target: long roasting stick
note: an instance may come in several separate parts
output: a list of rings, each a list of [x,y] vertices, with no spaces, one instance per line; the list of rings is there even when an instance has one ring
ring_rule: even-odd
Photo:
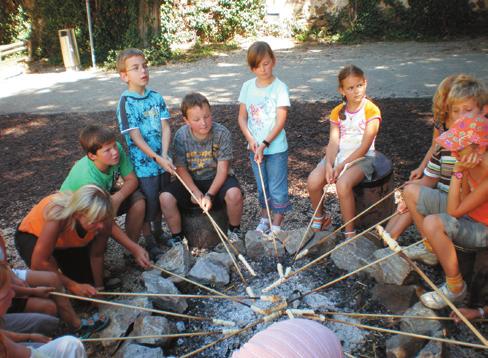
[[[311,315],[305,315],[305,317],[316,320],[323,321],[328,321],[343,324],[365,329],[377,331],[385,333],[395,334],[407,336],[422,339],[437,341],[450,344],[455,344],[457,345],[486,350],[488,347],[482,345],[449,339],[429,336],[396,330],[389,329],[361,324],[324,317],[319,317]]]
[[[392,191],[375,203],[358,214],[353,218],[335,230],[334,231],[317,242],[317,246],[318,245],[324,242],[348,225],[348,224],[352,222],[385,200],[392,195],[398,190],[399,190],[404,187],[407,183],[404,183]],[[304,250],[295,256],[294,260],[296,260],[308,254],[308,250]]]
[[[389,319],[407,319],[426,320],[449,321],[453,321],[454,318],[446,316],[426,316],[404,315],[389,314],[373,313],[367,313],[345,312],[325,311],[321,311],[316,314],[325,315],[335,315],[362,318],[370,320]],[[476,319],[475,322],[488,322],[488,319]]]
[[[210,321],[215,324],[234,325],[234,322],[226,321],[219,320],[205,317],[188,315],[172,312],[159,310],[132,305],[120,303],[91,298],[73,295],[54,291],[49,294],[59,296],[81,300],[114,306],[118,307],[134,309],[164,315],[183,318],[194,320],[203,321]]]
[[[391,238],[389,234],[378,223],[377,230],[379,234],[392,251],[399,253],[401,257],[407,261],[411,266],[424,280],[444,301],[479,339],[487,348],[488,346],[488,342],[486,339],[472,324],[459,310],[452,302],[433,282],[417,265],[414,261],[403,252],[401,253],[397,242]]]
[[[143,292],[141,293],[119,292],[97,292],[97,295],[104,296],[122,296],[145,297],[159,297],[163,298],[165,297],[172,298],[209,299],[228,299],[228,297],[219,295],[204,295],[182,294],[155,293],[147,293]],[[258,300],[262,298],[255,296],[251,297],[247,296],[228,296],[237,299],[241,299]]]
[[[261,168],[261,163],[256,163],[258,168],[259,178],[260,176],[261,187],[263,192],[268,218],[270,225],[272,225],[272,219],[269,207],[264,181]],[[277,260],[278,256],[278,251],[276,241],[276,237],[275,239],[274,235],[272,231],[270,235],[273,241],[275,257]]]
[[[155,335],[136,336],[118,337],[107,337],[91,338],[81,339],[82,342],[92,342],[113,341],[124,341],[138,339],[150,339],[173,338],[193,337],[198,336],[206,336],[222,334],[224,331],[202,331],[200,332],[194,332],[173,334]]]
[[[263,292],[267,292],[276,287],[277,287],[286,282],[292,277],[305,270],[332,254],[333,252],[355,240],[360,237],[364,234],[372,230],[376,224],[347,240],[339,244],[329,251],[320,256],[307,264],[296,270],[291,272],[284,277],[279,279],[273,283],[269,286],[263,289]],[[392,218],[394,216],[398,214],[398,212],[396,212],[381,221],[378,224],[385,222]]]
[[[234,264],[235,262],[233,255],[231,255],[223,239],[227,240],[227,242],[237,255],[239,259],[253,276],[257,275],[252,268],[242,255],[227,237],[220,227],[215,221],[208,211],[203,211],[207,216],[216,230],[220,233],[219,237],[221,240],[226,250],[231,257]],[[175,176],[190,194],[197,203],[200,201],[198,199],[191,190],[179,175],[175,171],[174,173]],[[242,278],[243,277],[238,266],[237,265],[237,270]],[[247,283],[243,283],[246,285],[247,287]]]
[[[153,268],[158,270],[168,275],[174,276],[203,289],[209,292],[211,292],[224,298],[226,298],[242,305],[249,307],[251,306],[243,302],[238,299],[236,299],[232,296],[227,295],[219,291],[206,286],[195,281],[189,279],[185,277],[167,270],[158,266],[151,264],[150,266]]]

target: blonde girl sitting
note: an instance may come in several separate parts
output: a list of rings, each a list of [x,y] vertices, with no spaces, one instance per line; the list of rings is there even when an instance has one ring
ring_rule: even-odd
[[[379,108],[366,97],[367,81],[363,71],[354,65],[348,65],[339,72],[338,78],[339,86],[338,91],[343,96],[344,102],[333,109],[330,116],[330,134],[325,156],[310,174],[307,182],[311,203],[314,210],[319,204],[324,185],[335,183],[339,200],[342,217],[344,222],[348,222],[355,216],[355,205],[353,188],[365,178],[371,179],[374,170],[373,165],[375,149],[374,142],[380,126],[381,116]],[[320,231],[330,223],[330,219],[325,216],[320,206],[312,220],[312,231]],[[354,221],[346,224],[344,234],[346,238],[355,236]]]

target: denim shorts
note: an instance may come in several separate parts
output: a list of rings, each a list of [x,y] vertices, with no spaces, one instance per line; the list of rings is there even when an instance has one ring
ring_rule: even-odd
[[[444,192],[438,189],[435,189],[422,186],[420,190],[416,206],[418,212],[424,216],[435,214],[444,213],[447,211],[447,193]]]
[[[488,247],[488,226],[474,220],[467,215],[459,218],[456,218],[445,213],[438,214],[444,225],[444,230],[450,239],[457,245],[468,248],[484,248]]]
[[[160,217],[160,205],[159,196],[169,184],[171,176],[167,171],[157,176],[151,177],[138,178],[139,180],[139,186],[144,195],[146,199],[146,205],[145,222],[151,222],[156,221],[156,219]]]
[[[264,156],[261,165],[261,170],[265,189],[270,209],[275,213],[283,214],[291,209],[291,206],[288,195],[288,151]],[[254,160],[254,155],[251,151],[249,155],[253,172],[256,180],[258,191],[258,197],[261,208],[265,208],[266,206],[257,164]]]

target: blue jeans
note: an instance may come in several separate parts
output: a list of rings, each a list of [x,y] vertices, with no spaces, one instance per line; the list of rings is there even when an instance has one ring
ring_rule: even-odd
[[[269,155],[265,155],[261,164],[261,169],[266,193],[270,208],[275,213],[283,214],[291,209],[291,205],[288,196],[288,151]],[[258,191],[258,197],[261,208],[265,208],[266,206],[257,164],[254,160],[254,153],[250,152],[250,159],[253,172],[256,180]]]

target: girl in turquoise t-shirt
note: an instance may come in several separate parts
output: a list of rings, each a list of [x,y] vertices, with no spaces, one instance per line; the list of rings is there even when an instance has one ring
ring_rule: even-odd
[[[264,233],[280,231],[285,212],[291,208],[288,196],[288,145],[284,128],[287,117],[288,108],[290,104],[287,86],[272,74],[276,61],[274,54],[267,42],[254,42],[248,50],[247,57],[248,65],[256,77],[243,83],[239,97],[240,107],[238,119],[240,128],[248,143],[249,155],[252,167],[257,184],[259,201],[261,208],[261,218],[256,230]],[[265,189],[268,196],[269,206],[273,214],[271,224],[267,216],[264,195],[259,176],[258,164],[261,168]]]

